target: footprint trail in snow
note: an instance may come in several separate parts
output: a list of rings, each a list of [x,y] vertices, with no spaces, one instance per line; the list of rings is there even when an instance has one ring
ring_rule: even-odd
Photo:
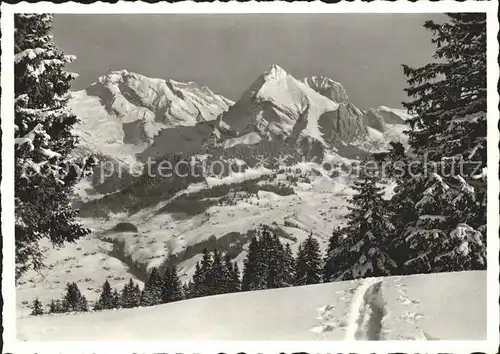
[[[312,332],[317,333],[321,336],[321,340],[325,338],[324,336],[325,332],[332,332],[337,329],[344,329],[346,326],[346,322],[339,317],[338,313],[335,314],[336,309],[340,308],[344,308],[346,306],[346,302],[350,297],[349,295],[356,293],[357,286],[352,288],[347,289],[335,292],[336,305],[327,304],[316,309],[317,313],[316,320],[320,321],[319,325],[312,328],[311,329]]]
[[[349,317],[347,330],[345,340],[382,340],[382,321],[385,315],[385,304],[382,295],[382,281],[374,279],[367,279],[362,284],[354,296],[351,306]]]

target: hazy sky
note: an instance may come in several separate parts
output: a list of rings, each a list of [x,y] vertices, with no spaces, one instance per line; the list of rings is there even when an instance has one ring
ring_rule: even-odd
[[[397,107],[407,98],[404,92],[405,78],[402,72],[401,63],[418,67],[429,62],[435,49],[431,41],[431,33],[421,26],[428,19],[443,20],[443,16],[435,14],[240,14],[216,15],[212,14],[182,15],[77,15],[55,14],[53,32],[57,44],[66,52],[77,56],[77,60],[69,66],[70,70],[81,74],[72,87],[76,90],[86,88],[100,76],[112,70],[125,69],[152,77],[191,81],[207,86],[233,100],[237,100],[246,88],[265,70],[273,63],[279,65],[296,78],[315,75],[324,75],[342,83],[346,89],[351,100],[359,107],[365,109],[378,105]]]

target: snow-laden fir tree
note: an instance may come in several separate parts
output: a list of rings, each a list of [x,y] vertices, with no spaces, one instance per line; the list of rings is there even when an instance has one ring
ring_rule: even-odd
[[[342,280],[348,280],[367,277],[394,275],[397,270],[397,265],[391,256],[392,234],[394,228],[389,219],[386,202],[383,198],[384,188],[377,186],[378,177],[374,174],[365,172],[361,178],[355,182],[353,188],[356,192],[350,200],[349,214],[346,215],[347,223],[345,228],[335,231],[332,238],[327,260],[330,267],[324,275],[327,281]]]
[[[322,264],[322,260],[319,243],[316,238],[315,239],[311,233],[300,245],[297,254],[295,265],[295,285],[303,285],[316,284],[321,282]]]
[[[67,108],[70,84],[77,75],[64,71],[65,65],[73,60],[74,56],[66,55],[56,46],[51,35],[52,14],[16,14],[14,18],[15,30],[14,34],[15,94],[15,240],[16,279],[29,268],[40,269],[43,265],[43,255],[37,241],[45,237],[58,247],[67,241],[73,241],[90,232],[75,221],[77,213],[71,206],[70,198],[82,168],[87,168],[85,161],[75,161],[69,156],[77,141],[72,129],[78,118]]]
[[[99,299],[97,301],[94,306],[94,310],[101,310],[112,309],[114,308],[113,299],[112,289],[108,281],[106,280],[102,287],[102,288]]]
[[[36,316],[43,315],[44,313],[42,304],[39,300],[38,298],[35,298],[32,305],[32,310],[31,315]]]
[[[434,173],[426,179],[425,190],[421,195],[421,199],[415,204],[415,211],[418,216],[416,222],[411,222],[407,224],[402,235],[402,241],[407,250],[407,259],[404,263],[404,270],[410,274],[460,270],[483,269],[486,263],[486,256],[483,235],[466,223],[470,214],[466,212],[468,204],[474,203],[472,192],[463,190],[457,192],[440,175]],[[470,187],[460,176],[458,177],[462,182],[461,188]],[[455,205],[462,205],[458,210]]]
[[[333,232],[330,238],[323,265],[323,282],[330,282],[335,280],[335,276],[339,269],[342,269],[342,265],[347,259],[347,248],[343,247],[344,243],[344,233],[341,227],[337,227]]]
[[[404,90],[415,100],[402,103],[409,111],[417,115],[410,122],[413,128],[409,133],[409,144],[418,155],[428,154],[428,158],[433,161],[442,161],[443,158],[458,157],[482,162],[482,167],[486,166],[486,13],[448,13],[449,21],[441,24],[430,21],[425,22],[424,27],[434,32],[432,42],[438,47],[433,57],[438,61],[418,68],[403,67],[409,87]]]
[[[478,269],[485,269],[486,206],[484,202],[485,186],[480,184],[472,187],[478,169],[486,168],[486,15],[481,13],[457,13],[448,15],[449,21],[441,25],[428,20],[423,26],[434,33],[432,41],[436,44],[435,62],[420,68],[403,67],[409,87],[405,90],[413,100],[402,104],[417,116],[409,121],[412,128],[409,132],[410,156],[419,166],[417,173],[409,174],[400,179],[391,202],[400,254],[407,250],[405,268],[408,273]]]
[[[157,305],[162,303],[162,292],[163,284],[162,279],[158,272],[156,266],[151,272],[148,280],[144,286],[141,296],[140,305],[143,306],[150,306]]]
[[[162,297],[163,303],[167,303],[172,302],[179,301],[184,299],[183,287],[179,279],[176,266],[175,265],[171,268],[166,269],[163,281],[163,288]]]

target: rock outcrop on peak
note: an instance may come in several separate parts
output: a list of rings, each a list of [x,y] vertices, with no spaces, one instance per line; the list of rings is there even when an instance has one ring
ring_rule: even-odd
[[[341,103],[349,103],[349,98],[345,89],[342,84],[324,76],[310,76],[312,77],[307,77],[302,80],[304,83],[320,94],[336,102]]]

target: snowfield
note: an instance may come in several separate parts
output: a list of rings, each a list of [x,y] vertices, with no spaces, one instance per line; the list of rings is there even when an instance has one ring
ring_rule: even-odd
[[[486,294],[486,272],[482,271],[463,272],[362,279],[358,280],[206,297],[151,307],[97,312],[93,313],[34,316],[24,316],[17,319],[17,339],[22,340],[57,341],[86,340],[485,340],[487,319]]]

